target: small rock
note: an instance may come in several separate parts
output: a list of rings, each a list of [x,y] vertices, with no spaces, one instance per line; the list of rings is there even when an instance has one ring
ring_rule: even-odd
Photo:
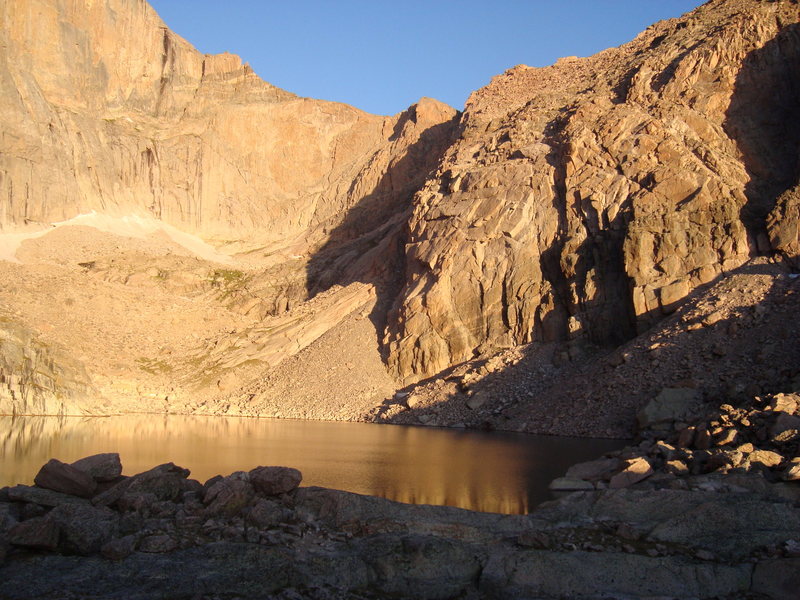
[[[411,394],[406,396],[406,404],[409,409],[413,409],[418,408],[424,404],[424,397],[420,394]]]
[[[668,473],[672,473],[676,475],[688,475],[689,471],[688,466],[683,462],[679,460],[671,460],[666,462],[665,469]]]
[[[714,443],[717,446],[721,446],[734,444],[738,438],[739,435],[737,430],[733,428],[727,428],[729,429],[724,429],[721,433],[715,436]]]
[[[717,557],[713,553],[704,549],[700,549],[695,552],[695,556],[700,560],[711,561]]]
[[[20,520],[26,520],[32,518],[43,516],[46,512],[46,508],[38,504],[31,503],[27,503],[23,505],[21,511]]]
[[[70,465],[55,459],[51,459],[40,470],[34,479],[35,484],[39,487],[76,496],[89,498],[96,490],[96,483],[90,475]]]
[[[220,475],[215,475],[209,479],[202,485],[203,489],[201,496],[204,496],[211,487],[218,482],[223,480],[225,478]]]
[[[17,506],[13,504],[4,502],[0,502],[0,535],[6,532],[18,522],[20,516]]]
[[[727,354],[729,349],[726,345],[721,343],[713,344],[712,350],[712,354],[718,357],[723,357]]]
[[[83,458],[71,464],[75,468],[88,474],[97,482],[108,482],[116,479],[122,474],[122,467],[119,455],[118,453],[103,453]]]
[[[630,525],[626,523],[622,523],[617,527],[616,532],[617,536],[630,541],[634,541],[641,538],[641,533],[637,531]]]
[[[8,541],[13,545],[37,549],[48,550],[52,550],[56,549],[59,539],[59,529],[57,524],[51,520],[45,517],[38,517],[21,522],[10,529],[8,536]]]
[[[472,410],[476,410],[485,404],[489,399],[488,395],[482,392],[477,392],[466,398],[466,406]]]
[[[165,500],[174,501],[180,497],[185,488],[185,482],[191,472],[172,463],[166,463],[139,474],[133,476],[126,481],[128,485],[126,493],[154,494],[158,500]]]
[[[655,452],[663,458],[669,460],[673,458],[676,452],[676,448],[662,440],[658,440],[653,447],[653,451]]]
[[[784,480],[789,481],[796,481],[800,480],[800,457],[795,457],[790,460],[788,466],[783,472],[782,476]]]
[[[249,472],[251,482],[256,491],[264,495],[273,496],[290,492],[297,488],[302,480],[302,475],[300,471],[296,469],[288,467],[272,466],[262,466],[254,469]]]
[[[715,311],[708,315],[702,320],[702,324],[707,327],[713,325],[718,322],[724,319],[724,317],[721,311]]]

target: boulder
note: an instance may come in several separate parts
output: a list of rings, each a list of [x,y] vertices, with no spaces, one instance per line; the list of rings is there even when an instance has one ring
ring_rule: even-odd
[[[783,458],[779,453],[773,451],[763,450],[757,450],[747,455],[746,461],[750,466],[755,465],[762,465],[766,467],[773,467],[777,466],[782,462]]]
[[[21,485],[17,485],[8,489],[9,499],[18,502],[34,503],[46,507],[52,507],[64,504],[86,504],[88,500],[42,488],[31,486]]]
[[[770,411],[783,412],[790,414],[795,414],[800,406],[800,395],[796,394],[787,394],[779,393],[774,396],[767,406]]]
[[[279,495],[290,492],[297,488],[302,480],[302,475],[300,471],[296,469],[288,467],[272,466],[262,466],[254,469],[249,472],[251,482],[256,491],[262,494],[269,496]]]
[[[105,507],[98,508],[90,505],[63,504],[55,508],[47,515],[47,519],[57,524],[61,534],[60,546],[67,552],[83,555],[87,555],[98,552],[104,544],[110,540],[118,531],[119,523],[119,517],[117,513]]]
[[[80,497],[90,497],[98,486],[90,475],[70,465],[55,459],[50,459],[40,470],[34,479],[35,484],[39,487]]]
[[[177,466],[172,463],[167,463],[155,467],[147,471],[122,480],[105,491],[99,494],[92,499],[93,504],[98,505],[111,506],[126,494],[152,494],[156,500],[168,500],[173,501],[180,497],[184,491],[195,491],[199,488],[199,484],[192,480],[188,480],[189,470]]]
[[[109,482],[118,478],[122,472],[122,467],[119,455],[118,453],[104,453],[83,458],[71,464],[71,466],[90,475],[96,482]]]
[[[206,493],[203,501],[207,505],[206,514],[211,515],[223,515],[232,516],[238,513],[246,506],[250,503],[254,496],[253,486],[249,482],[239,479],[224,478],[224,479],[215,483]]]
[[[658,395],[644,406],[637,414],[637,422],[640,429],[682,420],[696,410],[701,400],[701,396],[698,390],[691,388],[664,388]]]
[[[59,537],[59,529],[56,523],[46,517],[37,517],[19,523],[10,529],[8,536],[8,541],[13,545],[35,549],[50,550],[55,550],[58,545]]]
[[[653,469],[648,460],[642,457],[638,457],[626,461],[624,468],[610,479],[609,487],[615,489],[627,487],[643,480],[653,474]]]
[[[261,529],[265,529],[275,527],[280,523],[286,520],[291,514],[291,512],[276,502],[261,498],[253,507],[248,514],[248,521],[252,524]]]
[[[568,469],[565,476],[566,479],[577,479],[589,481],[596,481],[608,478],[620,469],[620,459],[611,457],[613,458],[603,458],[576,464]]]

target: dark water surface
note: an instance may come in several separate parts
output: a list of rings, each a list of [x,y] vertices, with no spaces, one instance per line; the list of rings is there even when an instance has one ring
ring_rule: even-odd
[[[99,452],[119,452],[126,475],[134,474],[168,461],[190,469],[193,478],[204,481],[212,476],[267,465],[291,466],[302,470],[304,486],[323,486],[413,503],[449,505],[474,510],[513,514],[524,513],[551,497],[546,487],[553,478],[561,476],[572,463],[593,459],[624,444],[618,441],[552,437],[500,432],[480,432],[369,424],[267,419],[165,415],[130,415],[107,417],[0,417],[0,486],[32,482],[39,467],[52,457],[67,462]]]

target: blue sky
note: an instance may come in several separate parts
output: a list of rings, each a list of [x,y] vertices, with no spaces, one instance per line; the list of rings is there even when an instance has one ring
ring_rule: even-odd
[[[470,92],[488,83],[491,77],[519,63],[544,67],[562,56],[585,56],[626,42],[655,21],[678,16],[702,4],[701,0],[409,0],[397,1],[375,0],[149,0],[169,27],[205,53],[231,52],[240,55],[264,80],[299,95],[344,102],[376,114],[396,114],[423,96],[434,97],[460,110]]]

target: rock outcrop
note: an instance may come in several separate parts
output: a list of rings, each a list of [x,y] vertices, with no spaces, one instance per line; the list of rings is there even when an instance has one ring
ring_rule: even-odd
[[[34,332],[9,314],[0,314],[0,414],[62,414],[81,406],[86,410],[102,411],[102,406],[92,399],[93,388],[84,365],[62,348],[49,346],[38,339]]]
[[[484,352],[529,342],[583,337],[595,343],[612,344],[626,340],[672,310],[693,289],[744,263],[751,255],[770,251],[766,219],[779,195],[796,184],[798,176],[800,36],[796,3],[714,0],[683,17],[655,24],[629,43],[588,58],[563,59],[548,68],[514,67],[471,96],[461,119],[461,137],[448,150],[442,166],[417,195],[406,250],[406,282],[387,332],[391,368],[406,380],[416,380]],[[783,213],[772,213],[769,230],[777,249],[797,252],[793,196],[785,195],[777,210],[790,214],[790,223],[782,224]]]

